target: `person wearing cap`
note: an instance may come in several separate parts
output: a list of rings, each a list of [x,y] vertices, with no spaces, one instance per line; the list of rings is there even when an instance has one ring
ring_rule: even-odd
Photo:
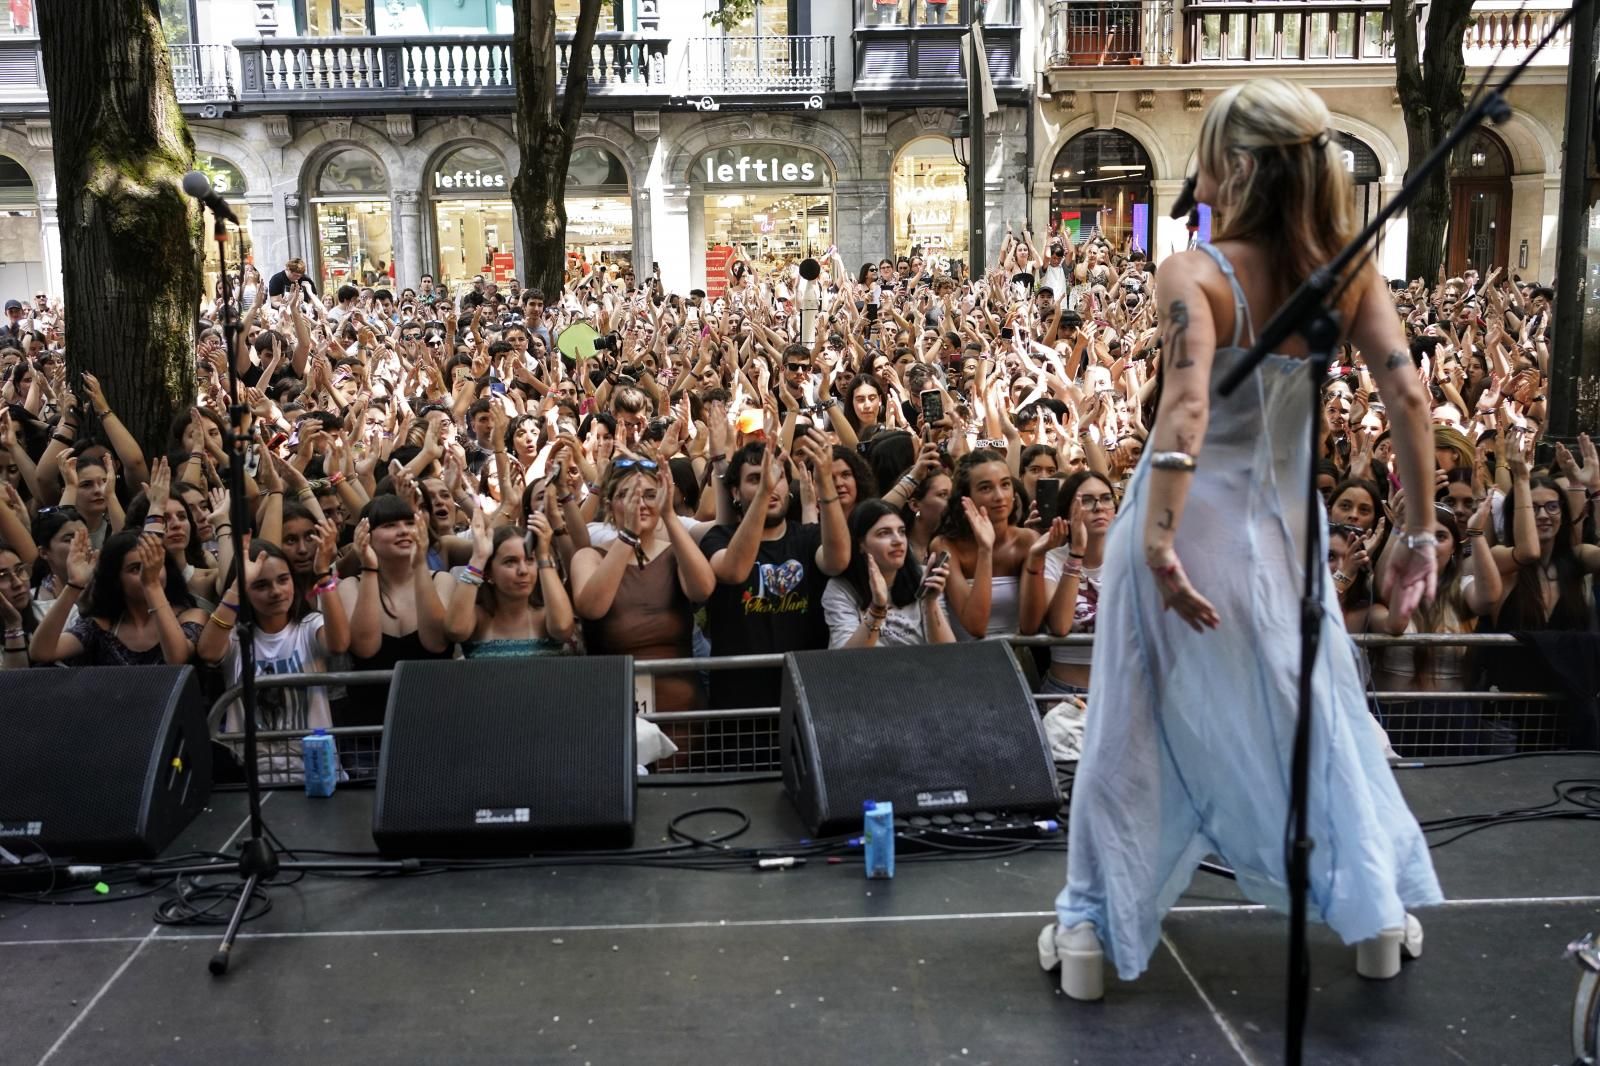
[[[21,302],[15,299],[10,299],[5,303],[6,323],[0,327],[0,346],[13,345],[19,348],[23,347],[23,338],[28,331],[22,324],[25,311]]]

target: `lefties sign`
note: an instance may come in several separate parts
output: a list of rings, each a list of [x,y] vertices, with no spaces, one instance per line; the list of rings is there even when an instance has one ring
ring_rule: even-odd
[[[467,171],[458,169],[452,172],[435,171],[433,175],[433,187],[435,191],[479,191],[504,190],[507,186],[506,178],[503,172],[476,170]]]
[[[819,154],[798,146],[780,146],[728,147],[711,151],[702,157],[696,169],[696,179],[707,185],[740,186],[750,185],[819,187],[830,184],[830,173],[825,160]]]

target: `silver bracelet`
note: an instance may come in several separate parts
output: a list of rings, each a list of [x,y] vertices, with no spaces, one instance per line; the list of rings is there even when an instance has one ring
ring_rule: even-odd
[[[1406,532],[1400,533],[1398,539],[1401,544],[1412,551],[1423,552],[1432,550],[1436,545],[1436,537],[1432,531],[1414,533]]]
[[[1151,465],[1153,469],[1169,470],[1192,473],[1196,468],[1196,461],[1193,455],[1180,451],[1159,451],[1151,454]]]

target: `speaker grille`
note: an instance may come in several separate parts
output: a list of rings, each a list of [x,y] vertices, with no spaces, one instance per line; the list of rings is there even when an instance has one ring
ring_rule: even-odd
[[[0,677],[0,823],[43,822],[38,842],[57,858],[154,857],[203,807],[210,793],[211,765],[204,705],[194,671],[187,667],[138,666],[6,671]],[[171,766],[174,756],[182,759],[182,769]]]
[[[631,658],[622,657],[538,657],[528,659],[406,662],[397,665],[386,717],[373,836],[383,850],[433,854],[512,851],[536,845],[583,844],[632,832],[636,779]]]
[[[864,800],[893,801],[898,816],[983,810],[1050,813],[1061,805],[1053,765],[1027,685],[1008,648],[997,641],[967,644],[797,653],[788,656],[783,687],[783,755],[786,785],[813,833],[837,832],[861,825]]]

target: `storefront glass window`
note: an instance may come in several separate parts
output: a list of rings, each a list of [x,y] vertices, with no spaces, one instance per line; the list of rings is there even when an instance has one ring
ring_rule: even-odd
[[[9,296],[25,299],[34,292],[43,290],[44,281],[39,211],[35,188],[27,171],[15,160],[0,155],[0,285]]]
[[[590,262],[632,263],[632,203],[626,171],[618,158],[600,147],[586,146],[575,149],[569,162],[566,187],[567,235],[568,250]]]
[[[1059,152],[1052,167],[1051,223],[1078,244],[1097,233],[1106,237],[1117,251],[1125,253],[1135,249],[1149,252],[1151,236],[1152,171],[1148,155],[1139,143],[1127,134],[1117,130],[1089,130],[1071,139]]]
[[[737,144],[707,152],[693,163],[689,172],[693,190],[691,214],[700,218],[709,263],[727,253],[720,250],[738,247],[760,267],[772,269],[806,257],[820,257],[834,242],[831,187],[833,174],[824,156],[797,144]],[[714,285],[708,268],[708,293]]]
[[[253,259],[250,225],[249,209],[243,198],[247,190],[243,175],[236,166],[224,158],[201,152],[196,154],[195,168],[208,177],[215,192],[226,200],[240,221],[239,228],[230,227],[227,265],[233,284],[237,287],[240,249],[234,242],[243,239],[243,255],[248,261]],[[205,250],[203,269],[204,278],[203,299],[208,301],[216,297],[222,266],[215,241],[208,230],[203,246]]]
[[[386,174],[377,160],[360,149],[345,149],[332,156],[319,171],[314,199],[317,234],[319,285],[327,297],[342,284],[371,285],[388,284],[393,275],[392,219]]]
[[[500,156],[484,145],[465,145],[448,154],[434,167],[429,180],[429,193],[433,206],[437,282],[449,284],[453,291],[479,273],[503,282],[515,275],[515,219],[510,194],[510,178]]]
[[[893,245],[896,255],[917,253],[950,259],[966,259],[968,205],[965,171],[955,159],[951,140],[943,137],[924,137],[913,141],[900,152],[893,165],[891,186],[894,227]]]

